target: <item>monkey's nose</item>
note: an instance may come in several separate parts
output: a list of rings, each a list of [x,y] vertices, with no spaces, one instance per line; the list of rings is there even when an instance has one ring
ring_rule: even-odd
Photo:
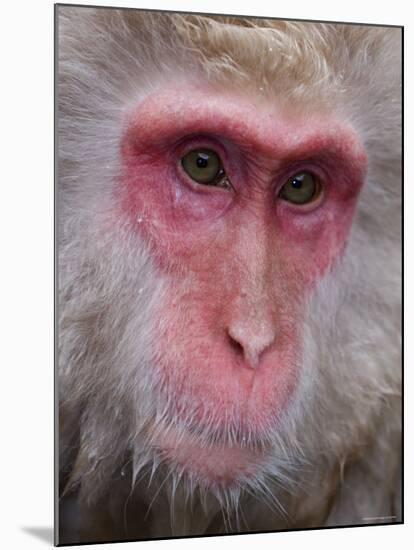
[[[248,323],[235,323],[228,327],[227,331],[231,345],[237,354],[242,355],[247,366],[253,369],[257,368],[263,355],[274,343],[276,339],[276,331],[270,323],[262,323],[252,326]]]

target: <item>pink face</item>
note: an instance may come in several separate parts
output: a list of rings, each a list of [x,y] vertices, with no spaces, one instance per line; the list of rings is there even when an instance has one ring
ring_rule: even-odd
[[[243,473],[260,457],[241,441],[263,442],[269,429],[276,426],[281,413],[295,396],[295,388],[300,374],[304,304],[316,283],[342,253],[365,172],[366,158],[364,150],[350,126],[332,117],[299,117],[280,112],[276,103],[253,104],[247,97],[189,88],[163,90],[144,100],[128,117],[121,148],[123,173],[119,189],[123,215],[150,245],[159,268],[171,281],[170,292],[159,313],[160,341],[157,369],[160,390],[170,404],[170,415],[181,421],[184,431],[179,441],[169,432],[158,446],[167,458],[209,479],[230,480]],[[183,159],[196,158],[199,151],[208,151],[220,168],[219,177],[208,183],[197,181]],[[213,434],[224,441],[230,429],[240,443],[207,451],[198,443],[197,434]],[[297,176],[304,175],[316,186],[304,202],[298,201]]]

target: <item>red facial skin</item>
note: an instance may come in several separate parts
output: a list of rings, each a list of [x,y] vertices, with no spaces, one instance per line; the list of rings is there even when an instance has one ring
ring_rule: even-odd
[[[345,123],[330,116],[299,117],[279,110],[275,102],[252,104],[248,97],[188,87],[161,91],[144,100],[127,118],[121,148],[123,172],[119,187],[123,215],[153,248],[158,267],[171,280],[170,293],[160,312],[160,347],[157,365],[161,391],[170,398],[170,412],[188,428],[188,438],[175,439],[170,433],[158,446],[168,458],[210,480],[229,482],[244,472],[260,457],[258,452],[241,445],[220,450],[203,449],[193,432],[212,430],[223,437],[230,425],[242,441],[264,442],[268,427],[274,426],[292,398],[300,374],[302,321],[305,301],[315,285],[343,252],[366,166],[366,155],[353,130]],[[183,170],[181,160],[186,153],[197,148],[214,149],[220,157],[232,190],[195,183]],[[320,182],[322,192],[314,202],[303,205],[290,204],[278,195],[289,177],[304,170],[312,172]]]

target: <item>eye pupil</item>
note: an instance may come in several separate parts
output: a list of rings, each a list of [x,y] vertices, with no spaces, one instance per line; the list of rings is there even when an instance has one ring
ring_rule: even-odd
[[[208,156],[202,153],[199,153],[199,155],[196,161],[197,167],[202,168],[203,168],[207,167],[208,163]]]
[[[300,189],[302,186],[302,181],[297,178],[293,178],[291,182],[291,186],[295,189]]]

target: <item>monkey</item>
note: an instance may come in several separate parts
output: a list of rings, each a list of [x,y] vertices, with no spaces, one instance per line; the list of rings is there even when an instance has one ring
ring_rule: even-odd
[[[59,543],[95,542],[402,522],[401,483],[401,27],[392,27],[57,5],[57,221],[58,351]]]

